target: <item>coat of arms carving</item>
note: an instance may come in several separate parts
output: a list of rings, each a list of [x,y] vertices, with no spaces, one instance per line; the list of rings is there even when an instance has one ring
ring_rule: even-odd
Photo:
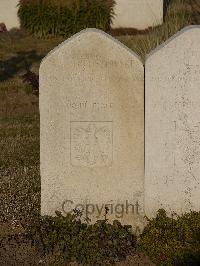
[[[113,125],[112,121],[106,121],[100,122],[92,121],[88,122],[80,121],[82,122],[74,121],[70,123],[71,125],[70,142],[71,140],[71,161],[72,165],[79,166],[93,167],[102,166],[106,166],[111,165],[113,157],[112,153],[113,147]]]

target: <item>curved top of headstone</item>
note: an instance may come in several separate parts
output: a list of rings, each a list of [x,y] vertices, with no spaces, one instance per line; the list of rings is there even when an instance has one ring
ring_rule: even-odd
[[[190,25],[192,26],[188,26],[179,31],[171,37],[166,41],[157,47],[148,54],[145,57],[145,62],[152,56],[161,50],[165,47],[170,43],[176,40],[179,36],[187,34],[194,30],[194,31],[199,30],[200,32],[200,25]]]
[[[122,48],[128,53],[133,56],[143,65],[142,59],[141,59],[139,55],[134,52],[129,48],[119,41],[103,31],[95,28],[87,28],[75,34],[60,44],[48,53],[43,59],[41,63],[41,65],[50,57],[57,52],[64,46],[68,45],[69,44],[76,39],[77,39],[81,36],[89,34],[88,35],[88,36],[92,34],[91,33],[95,34],[96,36],[101,38],[103,35],[105,38],[105,40],[110,40],[117,45]],[[100,42],[99,45],[101,45]]]

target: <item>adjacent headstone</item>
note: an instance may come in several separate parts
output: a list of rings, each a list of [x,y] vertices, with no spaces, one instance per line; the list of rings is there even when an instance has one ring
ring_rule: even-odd
[[[40,68],[40,93],[41,167],[41,215],[54,215],[56,210],[66,213],[73,209],[82,210],[83,214],[93,221],[106,218],[112,220],[117,219],[126,224],[138,225],[143,214],[144,155],[144,67],[139,57],[122,44],[103,32],[95,29],[87,29],[67,40],[51,52],[43,61]],[[109,210],[105,211],[106,203]]]
[[[193,210],[200,211],[200,103],[200,26],[192,26],[183,30],[173,37],[163,45],[151,53],[147,58],[146,65],[145,112],[145,211],[147,215],[151,216],[155,215],[155,211],[160,208],[166,209],[169,214],[173,212],[180,214]]]
[[[5,23],[6,26],[9,31],[12,28],[19,27],[19,20],[17,14],[18,9],[17,5],[19,4],[19,0],[0,0],[0,23]]]
[[[116,15],[115,16],[112,27],[115,28],[135,28],[140,30],[159,25],[163,23],[163,0],[116,0],[116,3],[114,11]]]

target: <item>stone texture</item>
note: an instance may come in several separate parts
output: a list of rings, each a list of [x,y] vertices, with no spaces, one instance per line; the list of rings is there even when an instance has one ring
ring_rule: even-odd
[[[135,28],[140,30],[149,28],[150,27],[162,24],[163,20],[163,0],[116,0],[115,13],[116,15],[113,21],[113,23],[112,27],[115,28]]]
[[[168,213],[175,212],[179,214],[192,210],[200,210],[200,119],[199,115],[200,111],[200,49],[199,45],[200,41],[200,27],[194,26],[183,30],[173,37],[166,43],[151,53],[147,58],[146,63],[145,94],[146,96],[145,113],[145,210],[147,215],[152,216],[158,208],[164,207]]]
[[[78,204],[98,204],[99,209],[106,204],[113,204],[113,209],[108,205],[109,211],[107,216],[110,220],[118,218],[123,223],[139,225],[143,214],[144,150],[144,67],[137,55],[116,40],[101,31],[94,29],[87,29],[67,40],[51,52],[43,61],[40,68],[40,111],[41,145],[41,209],[42,215],[54,215],[55,210],[66,212]],[[97,211],[97,205],[90,206],[90,213],[94,210],[94,214],[89,216],[93,221],[104,218],[104,207],[99,217]],[[128,209],[120,218],[123,208]],[[134,204],[135,210],[133,214],[133,207],[126,204]],[[139,206],[137,215],[137,200]]]
[[[0,23],[5,23],[6,26],[8,30],[15,27],[19,27],[19,20],[17,14],[17,10],[18,10],[17,6],[19,2],[19,0],[0,0]]]

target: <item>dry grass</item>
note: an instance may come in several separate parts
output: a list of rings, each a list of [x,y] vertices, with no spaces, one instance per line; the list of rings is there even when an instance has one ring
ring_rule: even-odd
[[[118,38],[138,54],[140,55],[143,60],[144,60],[146,55],[168,39],[180,30],[186,26],[192,24],[192,14],[191,10],[188,10],[188,5],[185,4],[185,0],[176,0],[172,1],[168,8],[164,23],[160,26],[156,27],[152,29],[149,29],[149,33],[142,36],[135,36],[131,37],[127,36],[125,40],[123,36]]]
[[[23,83],[20,77],[27,69],[38,72],[40,61],[49,51],[63,40],[62,38],[47,40],[38,40],[19,32],[10,32],[10,34],[2,36],[0,40],[0,184],[1,188],[0,195],[0,222],[6,222],[25,225],[33,219],[39,213],[40,205],[40,185],[39,162],[39,113],[38,98],[31,93],[31,87]]]
[[[34,216],[39,213],[40,203],[40,186],[39,163],[39,125],[38,100],[35,96],[29,95],[24,90],[12,90],[0,92],[4,99],[1,99],[0,111],[0,185],[1,189],[0,194],[0,222],[11,222],[24,225],[31,221]]]

